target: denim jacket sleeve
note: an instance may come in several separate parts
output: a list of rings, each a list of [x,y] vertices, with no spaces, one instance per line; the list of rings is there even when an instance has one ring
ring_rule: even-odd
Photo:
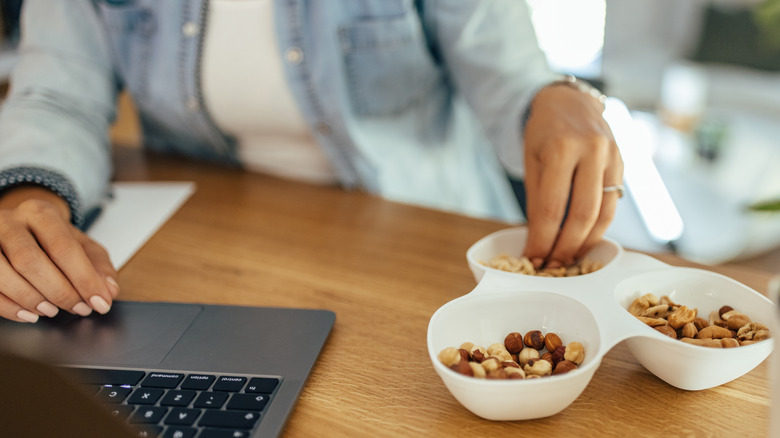
[[[92,3],[88,0],[25,0],[22,12],[22,38],[19,48],[19,61],[12,74],[10,92],[0,112],[0,191],[24,183],[41,184],[55,191],[69,202],[75,225],[79,225],[86,212],[98,205],[105,194],[111,174],[110,146],[108,136],[109,125],[115,116],[117,86],[108,49]]]
[[[465,97],[492,143],[503,166],[512,176],[523,177],[523,160],[521,122],[524,112],[538,89],[554,79],[554,74],[549,67],[544,53],[539,48],[526,1],[510,0],[428,0],[423,3],[423,18],[429,31],[429,38],[450,73],[454,85]]]

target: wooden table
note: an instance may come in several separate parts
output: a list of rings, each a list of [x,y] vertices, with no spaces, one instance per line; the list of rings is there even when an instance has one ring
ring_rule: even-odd
[[[331,309],[338,315],[335,326],[288,425],[284,436],[379,436],[526,437],[577,436],[766,436],[769,407],[768,361],[737,380],[709,390],[693,392],[676,389],[647,372],[621,343],[606,355],[586,390],[566,410],[549,418],[518,422],[491,422],[473,415],[453,398],[434,371],[427,354],[426,333],[429,317],[443,304],[470,291],[476,285],[465,259],[466,249],[478,239],[510,224],[476,219],[386,201],[365,194],[294,183],[228,168],[161,156],[145,155],[128,148],[117,148],[117,180],[195,180],[198,191],[120,271],[121,299],[149,301],[173,301]],[[711,268],[765,293],[770,272],[741,264]],[[668,254],[658,257],[669,264],[693,265]]]

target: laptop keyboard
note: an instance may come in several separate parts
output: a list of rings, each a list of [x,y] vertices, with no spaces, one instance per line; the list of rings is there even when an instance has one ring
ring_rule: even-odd
[[[76,377],[112,414],[125,420],[137,431],[139,437],[190,438],[248,438],[257,427],[280,382],[280,377],[267,377],[114,369],[87,369],[79,368]]]

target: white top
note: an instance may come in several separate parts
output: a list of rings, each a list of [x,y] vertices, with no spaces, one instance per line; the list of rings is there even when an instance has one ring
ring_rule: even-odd
[[[275,35],[272,0],[211,0],[203,50],[202,73],[203,95],[208,109],[218,127],[238,140],[240,158],[248,169],[283,177],[321,184],[331,184],[337,181],[327,159],[312,137],[284,78],[282,62]]]

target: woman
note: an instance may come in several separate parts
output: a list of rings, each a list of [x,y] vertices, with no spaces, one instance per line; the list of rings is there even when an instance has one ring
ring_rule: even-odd
[[[126,88],[138,108],[147,147],[184,154],[295,179],[368,191],[390,199],[514,222],[523,217],[507,176],[525,180],[530,236],[526,253],[537,266],[569,264],[602,238],[614,211],[617,195],[602,188],[622,183],[622,163],[613,137],[601,115],[603,102],[552,73],[537,45],[525,3],[514,0],[392,0],[327,2],[314,0],[71,0],[27,0],[24,4],[19,63],[12,77],[10,93],[0,117],[0,284],[0,317],[30,322],[64,309],[75,314],[106,313],[119,291],[115,271],[103,249],[79,231],[84,215],[105,200],[111,175],[108,127],[113,119],[117,92]]]

